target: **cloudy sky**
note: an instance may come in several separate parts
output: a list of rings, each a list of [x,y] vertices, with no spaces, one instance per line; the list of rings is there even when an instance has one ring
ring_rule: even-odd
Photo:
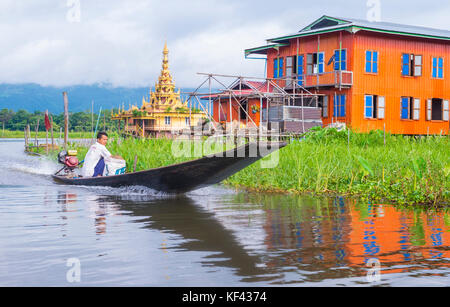
[[[164,41],[168,43],[171,69],[178,87],[189,87],[198,85],[200,79],[196,72],[206,72],[253,76],[263,76],[264,62],[260,60],[249,60],[244,58],[244,49],[264,45],[265,39],[295,32],[323,15],[366,19],[369,4],[378,0],[351,0],[341,1],[319,0],[312,1],[296,0],[258,1],[246,0],[74,0],[0,0],[0,83],[37,83],[43,85],[63,86],[79,84],[109,83],[115,86],[148,86],[154,83],[159,74]],[[421,1],[415,0],[380,0],[382,21],[423,26],[450,30],[450,0]]]

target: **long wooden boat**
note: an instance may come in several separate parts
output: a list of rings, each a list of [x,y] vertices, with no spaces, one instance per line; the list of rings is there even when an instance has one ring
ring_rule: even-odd
[[[261,142],[257,143],[249,143],[222,153],[203,157],[202,158],[168,166],[141,171],[112,176],[96,177],[82,178],[84,177],[70,178],[60,175],[53,175],[52,177],[56,182],[70,185],[89,186],[107,186],[111,187],[144,186],[159,191],[170,193],[184,193],[218,183],[262,158],[285,146],[286,142]]]

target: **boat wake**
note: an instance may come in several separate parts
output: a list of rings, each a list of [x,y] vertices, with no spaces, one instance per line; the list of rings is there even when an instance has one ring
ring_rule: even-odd
[[[157,198],[165,198],[174,196],[175,195],[155,190],[147,187],[141,186],[132,186],[115,188],[111,187],[97,186],[79,186],[92,192],[104,196],[108,196],[117,197],[124,200],[143,201],[149,200]]]
[[[16,171],[24,173],[32,174],[37,175],[51,175],[55,173],[56,169],[54,163],[41,161],[43,162],[40,163],[32,166],[20,163],[15,163],[11,165],[8,165],[6,168],[12,171]]]

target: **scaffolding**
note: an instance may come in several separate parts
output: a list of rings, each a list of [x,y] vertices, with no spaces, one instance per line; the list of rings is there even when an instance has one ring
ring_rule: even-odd
[[[312,126],[321,124],[321,108],[319,101],[320,94],[313,93],[304,87],[298,79],[290,78],[265,78],[207,73],[196,73],[204,78],[203,82],[192,92],[182,94],[188,95],[187,101],[190,106],[197,104],[206,114],[210,123],[209,128],[210,133],[220,130],[225,130],[231,133],[238,133],[250,129],[257,129],[261,135],[270,130],[277,130],[281,134],[290,132],[282,127],[287,122],[293,122],[298,129],[295,134],[305,133]],[[259,107],[260,115],[257,124],[249,113],[248,103],[249,99],[259,99]],[[213,103],[217,103],[217,113],[215,119]],[[221,102],[226,102],[227,113],[225,112]],[[233,110],[238,114],[238,118],[233,118]],[[245,123],[241,117],[241,113],[245,115]],[[207,104],[200,102],[207,100]],[[223,117],[222,114],[229,114]]]

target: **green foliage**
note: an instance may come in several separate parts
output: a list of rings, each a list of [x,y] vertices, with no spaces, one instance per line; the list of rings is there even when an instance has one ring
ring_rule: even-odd
[[[354,195],[373,200],[394,202],[401,204],[426,203],[431,204],[448,203],[450,199],[450,171],[449,138],[437,136],[417,139],[412,137],[386,135],[386,147],[384,143],[383,131],[360,134],[346,130],[316,128],[300,140],[295,140],[289,145],[279,151],[279,165],[271,169],[261,169],[261,162],[256,163],[229,178],[226,183],[233,186],[239,186],[262,191],[286,191],[299,193]]]
[[[187,113],[189,110],[186,108],[182,107],[178,107],[174,110],[177,112],[182,113]]]
[[[44,112],[36,111],[32,114],[25,110],[20,110],[16,112],[6,109],[2,109],[0,112],[0,121],[1,127],[11,131],[19,131],[23,132],[26,126],[30,124],[31,131],[34,131],[39,118],[39,131],[45,131]],[[87,111],[88,112],[83,112],[69,113],[69,131],[84,132],[88,132],[92,130],[92,125],[94,129],[98,118],[98,114],[93,114]],[[117,126],[117,123],[111,120],[111,110],[103,110],[99,122],[98,129],[102,130],[105,128],[109,131],[115,130]],[[52,115],[54,125],[53,130],[58,132],[60,128],[64,127],[64,113]],[[94,120],[92,124],[92,116]]]

